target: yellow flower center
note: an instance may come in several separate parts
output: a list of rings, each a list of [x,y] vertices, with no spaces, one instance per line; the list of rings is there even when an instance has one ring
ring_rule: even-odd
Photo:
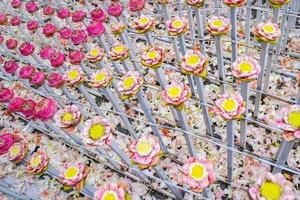
[[[79,169],[77,167],[71,166],[73,167],[69,167],[64,173],[64,177],[67,179],[71,179],[78,175]]]
[[[167,92],[167,93],[169,97],[174,98],[179,97],[182,91],[181,92],[181,88],[174,86],[170,87]]]
[[[72,71],[70,71],[68,75],[68,78],[72,80],[76,79],[79,75],[78,71],[74,70]]]
[[[297,128],[300,128],[300,112],[298,111],[294,111],[296,112],[291,112],[288,116],[288,123]]]
[[[95,80],[101,82],[99,81],[104,81],[106,77],[106,74],[102,72],[98,74],[97,74],[95,78]]]
[[[146,17],[142,17],[142,19],[141,17],[139,21],[141,25],[147,25],[145,24],[149,23],[149,19]]]
[[[175,20],[172,22],[172,26],[176,28],[181,28],[183,26],[183,22],[180,20],[176,20],[178,19]]]
[[[253,65],[251,63],[247,62],[241,62],[239,65],[239,69],[241,72],[248,73],[252,71],[253,69]]]
[[[190,65],[195,65],[199,63],[200,61],[200,60],[199,56],[194,54],[194,55],[189,56],[187,60],[187,64]]]
[[[117,200],[118,198],[115,192],[111,191],[108,191],[104,193],[101,200]]]
[[[221,27],[223,25],[223,21],[221,20],[216,20],[212,22],[213,26],[217,27]]]
[[[68,112],[64,113],[64,115],[62,116],[62,120],[66,122],[72,122],[74,120],[73,115],[72,113]]]
[[[124,47],[123,45],[120,45],[115,47],[114,46],[113,50],[115,53],[119,53],[123,52],[125,48]]]
[[[100,124],[96,124],[91,127],[89,131],[89,137],[93,140],[95,141],[98,140],[105,135],[105,127],[104,125],[99,123]]]
[[[236,107],[236,103],[233,99],[229,98],[230,99],[226,99],[223,103],[222,106],[225,111],[233,111]]]
[[[154,58],[158,57],[158,52],[154,50],[155,51],[151,51],[147,53],[147,57],[150,59],[156,59]]]
[[[90,51],[90,55],[94,56],[98,56],[100,52],[98,49],[93,49]]]
[[[128,89],[133,87],[135,83],[135,81],[134,77],[127,77],[129,78],[125,78],[123,82],[123,85],[125,89]]]
[[[190,170],[190,175],[193,179],[197,180],[201,180],[203,177],[205,173],[205,169],[204,169],[203,165],[199,164],[196,164],[192,166]]]
[[[275,29],[273,25],[264,25],[263,28],[262,28],[265,33],[274,33],[275,31]]]
[[[139,155],[144,156],[146,156],[150,154],[152,150],[152,148],[151,144],[147,141],[139,141],[137,144],[136,149]]]
[[[261,196],[262,196],[267,200],[279,200],[281,196],[282,191],[282,187],[278,184],[270,181],[265,181],[260,188],[260,192]]]
[[[41,157],[42,156],[38,155],[36,156],[33,158],[32,158],[30,162],[31,166],[36,167],[38,167],[42,161],[41,158]]]
[[[15,156],[19,154],[20,152],[20,147],[15,145],[13,146],[9,149],[9,153],[13,156]]]

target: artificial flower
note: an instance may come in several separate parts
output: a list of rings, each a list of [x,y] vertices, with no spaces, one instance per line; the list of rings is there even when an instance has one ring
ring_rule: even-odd
[[[64,81],[63,77],[60,73],[54,72],[52,72],[52,74],[51,72],[47,78],[48,83],[49,87],[59,88],[63,86],[64,85]]]
[[[192,50],[188,50],[181,60],[181,68],[184,73],[198,76],[203,77],[205,78],[206,76],[207,71],[206,68],[208,64],[208,58],[202,54],[200,50],[197,48],[196,48]]]
[[[65,55],[63,53],[59,52],[53,52],[50,57],[49,59],[52,67],[57,68],[63,65],[65,61]]]
[[[172,105],[179,108],[182,108],[182,105],[191,97],[191,93],[190,89],[188,85],[183,83],[184,82],[172,82],[172,83],[166,86],[165,90],[162,91],[161,95],[166,104]]]
[[[9,61],[5,61],[4,64],[4,68],[5,72],[9,73],[10,74],[14,74],[17,70],[19,67],[18,63],[16,61],[12,60],[7,60]]]
[[[102,35],[105,31],[105,29],[102,23],[97,21],[91,21],[87,26],[86,30],[89,36],[92,37],[98,37]]]
[[[43,34],[47,37],[51,37],[55,34],[57,30],[55,25],[50,23],[46,23],[43,28]]]
[[[47,154],[43,151],[39,149],[38,151],[33,154],[27,163],[26,168],[26,172],[30,174],[40,174],[46,170],[49,163],[49,158]]]
[[[40,49],[40,50],[39,54],[41,58],[45,60],[45,59],[49,59],[55,51],[54,50],[51,46],[47,45],[43,47]]]
[[[223,3],[228,6],[231,7],[240,7],[245,5],[246,4],[246,0],[223,0]]]
[[[21,24],[21,20],[20,17],[16,16],[13,16],[10,20],[10,24],[13,26],[19,26]]]
[[[79,50],[73,50],[69,51],[69,57],[68,55],[69,61],[72,65],[73,64],[80,64],[80,63],[84,58],[84,54]]]
[[[41,71],[38,71],[34,72],[30,78],[30,84],[34,86],[40,86],[44,84],[46,77],[45,73]]]
[[[109,6],[107,10],[108,14],[115,17],[120,17],[122,13],[123,9],[122,3],[118,2],[112,2]]]
[[[70,163],[65,163],[61,171],[60,172],[59,177],[60,181],[65,185],[63,186],[70,186],[75,187],[80,190],[81,189],[83,188],[84,184],[84,180],[88,174],[88,169],[83,162],[79,162],[74,164]]]
[[[86,15],[86,12],[83,10],[79,10],[75,11],[72,15],[72,21],[75,23],[81,22],[85,19]]]
[[[89,85],[94,88],[104,88],[108,86],[111,82],[113,78],[113,75],[111,70],[107,68],[103,68],[99,70],[92,74]]]
[[[5,43],[7,48],[11,50],[16,48],[18,44],[18,41],[16,39],[10,38],[8,39],[7,39]]]
[[[86,55],[86,57],[90,62],[95,63],[102,60],[104,56],[104,52],[105,52],[103,48],[92,48]]]
[[[208,19],[207,27],[206,27],[208,32],[212,35],[215,36],[220,36],[225,35],[229,32],[231,28],[230,21],[229,19],[222,16],[212,16],[212,17]]]
[[[32,20],[26,23],[28,24],[26,26],[29,31],[33,31],[37,30],[39,26],[39,22],[36,20]]]
[[[45,98],[41,100],[36,104],[35,109],[36,114],[35,117],[40,120],[42,121],[46,121],[52,118],[53,117],[57,110],[57,108],[56,101],[52,99],[48,98]]]
[[[25,6],[27,12],[29,13],[33,13],[37,11],[38,10],[38,6],[36,2],[32,1],[30,1],[26,3]]]
[[[81,117],[82,116],[80,111],[78,107],[75,105],[68,105],[63,108],[59,110],[58,111],[54,116],[54,120],[56,125],[59,127],[64,128],[68,128],[73,127],[80,123]]]
[[[104,22],[106,18],[106,15],[104,11],[100,8],[95,8],[91,13],[91,18],[95,21]]]
[[[5,25],[7,22],[8,21],[7,16],[5,13],[0,13],[0,25]]]
[[[35,48],[33,44],[32,46],[32,44],[28,42],[25,42],[21,44],[19,48],[20,53],[24,56],[28,56],[32,54],[33,53],[34,53]]]
[[[268,22],[262,22],[260,23],[254,28],[253,33],[259,41],[270,43],[276,43],[277,39],[280,37],[281,33],[281,32],[278,25],[273,23],[270,21]]]
[[[27,66],[22,67],[19,71],[19,78],[24,79],[29,79],[34,73],[36,69],[35,68],[35,67],[29,65]]]
[[[59,8],[58,12],[57,10],[57,15],[60,19],[64,19],[69,17],[71,13],[70,12],[68,8]]]
[[[72,85],[79,84],[83,82],[85,78],[84,73],[81,69],[81,67],[77,66],[73,66],[70,68],[64,73],[63,78],[68,85]]]
[[[121,79],[118,83],[118,87],[117,88],[118,90],[121,94],[123,99],[126,99],[131,97],[137,94],[141,88],[144,80],[143,79],[139,74],[137,71],[128,71]]]
[[[164,49],[160,47],[156,47],[153,46],[146,48],[143,53],[141,59],[141,63],[142,65],[147,67],[154,68],[154,69],[160,67],[164,60],[165,55],[164,50]]]
[[[26,117],[24,118],[30,119],[34,118],[36,114],[35,108],[36,106],[36,102],[30,99],[25,99],[22,103],[22,104],[20,108],[20,112]]]
[[[287,4],[291,2],[291,0],[268,0],[268,1],[271,5],[273,8],[278,8],[282,7],[282,6]]]
[[[122,23],[115,23],[111,25],[111,32],[114,34],[121,34],[125,29],[125,25]]]
[[[93,200],[129,200],[131,199],[130,195],[126,192],[125,187],[121,184],[113,183],[109,183],[100,187],[94,194]]]
[[[10,147],[14,144],[14,136],[12,134],[8,133],[4,133],[0,135],[0,155],[4,154],[8,152]]]
[[[73,30],[72,33],[71,37],[71,41],[72,41],[74,45],[78,45],[83,43],[86,42],[87,38],[87,34],[85,30]]]
[[[109,53],[111,57],[111,59],[115,61],[118,60],[123,60],[129,57],[130,53],[129,55],[129,47],[128,49],[125,45],[121,44],[118,44],[120,45],[117,45],[111,48],[111,51]]]
[[[13,90],[4,86],[4,85],[0,83],[0,102],[2,103],[6,103],[8,102],[13,98],[14,94]]]
[[[16,112],[21,111],[23,103],[25,102],[25,98],[24,100],[22,97],[15,97],[9,102],[8,109],[11,112]]]
[[[242,56],[244,57],[240,57],[234,62],[233,62],[231,67],[233,76],[238,79],[242,81],[251,81],[257,78],[261,70],[260,66],[257,60],[249,56]]]
[[[55,11],[56,10],[52,9],[54,8],[48,5],[46,5],[43,9],[43,14],[47,16],[48,15],[53,15]]]
[[[137,12],[142,11],[145,5],[145,0],[129,0],[128,3],[129,11],[133,12]]]
[[[187,32],[189,28],[188,22],[189,21],[185,18],[176,17],[169,20],[167,20],[166,25],[167,30],[169,34],[169,35],[174,36],[178,36],[176,35],[182,34]]]
[[[205,0],[185,0],[185,3],[188,5],[198,8],[203,7]]]
[[[133,21],[131,25],[133,28],[134,29],[139,33],[145,33],[153,29],[155,25],[155,21],[151,18],[143,15],[138,18],[134,18]]]
[[[58,31],[59,37],[62,39],[70,39],[72,35],[72,30],[71,29],[67,27],[64,27]]]
[[[24,158],[25,157],[28,150],[27,143],[23,141],[22,141],[14,143],[9,149],[8,152],[8,160],[9,160],[16,163],[20,163]]]
[[[21,0],[12,0],[11,2],[11,6],[16,9],[16,8],[20,8],[22,4]]]

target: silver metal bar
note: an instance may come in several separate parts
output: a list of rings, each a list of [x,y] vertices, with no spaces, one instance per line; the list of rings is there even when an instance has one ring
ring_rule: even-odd
[[[221,37],[219,36],[215,36],[215,43],[217,54],[217,60],[219,76],[219,80],[224,81],[225,79],[224,65],[223,58],[223,53],[221,43]],[[225,85],[226,84],[222,83],[220,84],[221,90],[221,94],[224,94],[226,90]]]
[[[248,82],[241,82],[241,96],[242,96],[245,103],[245,106],[244,119],[241,120],[240,125],[240,145],[242,148],[243,150],[246,146],[246,141],[247,135],[246,137],[247,131],[247,121],[249,105],[248,106],[249,102],[248,100],[249,94],[249,86]]]
[[[229,120],[228,119],[226,128],[227,134],[227,146],[230,148],[234,148],[234,131],[235,121],[233,120]],[[229,149],[227,149],[227,178],[228,182],[232,182],[233,178],[233,160],[234,158],[233,151]]]

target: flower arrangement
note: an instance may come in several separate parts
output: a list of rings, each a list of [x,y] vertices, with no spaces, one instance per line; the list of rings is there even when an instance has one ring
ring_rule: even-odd
[[[23,160],[26,155],[28,151],[28,147],[26,142],[24,141],[14,143],[9,149],[8,152],[8,160],[13,161],[11,162],[19,163]]]
[[[257,60],[249,56],[245,56],[241,57],[238,57],[237,60],[233,62],[231,67],[233,76],[239,80],[247,82],[251,81],[257,78],[261,70],[261,68]]]
[[[134,29],[139,33],[145,33],[152,30],[155,26],[155,21],[151,18],[143,15],[138,18],[134,18],[131,25],[133,29]]]
[[[63,108],[59,110],[58,111],[54,116],[54,120],[56,125],[59,127],[64,128],[68,128],[73,127],[80,123],[81,117],[82,117],[81,113],[79,109],[76,105],[68,105]]]
[[[161,94],[162,98],[167,105],[171,105],[175,106],[176,109],[182,110],[185,102],[191,97],[191,93],[190,89],[188,85],[183,83],[184,82],[172,82],[172,83],[166,86],[165,90],[163,90]]]
[[[268,172],[268,173],[263,174],[259,177],[254,185],[249,190],[250,197],[255,200],[265,199],[268,200],[282,200],[286,199],[286,200],[290,199],[291,200],[296,198],[294,193],[290,184],[285,178],[282,174],[278,173],[276,174],[272,174]]]
[[[188,5],[198,8],[205,6],[204,5],[205,0],[185,0],[185,3]]]
[[[118,35],[122,33],[125,29],[126,28],[124,24],[122,23],[113,23],[110,28],[112,33]]]
[[[212,163],[208,160],[205,158],[201,158],[189,157],[183,166],[182,174],[182,178],[183,184],[188,185],[191,189],[192,191],[196,192],[200,192],[210,184],[215,181],[215,176],[214,167]]]
[[[159,159],[162,155],[163,154],[160,148],[159,142],[157,138],[151,135],[147,135],[143,136],[137,140],[133,141],[128,148],[130,156],[133,162],[141,169],[145,169],[156,165],[159,161]]]
[[[86,55],[86,57],[90,62],[95,63],[102,60],[103,59],[105,54],[104,53],[104,49],[102,48],[98,48],[98,47],[96,48],[92,48]]]
[[[101,68],[103,69],[99,70],[92,74],[89,85],[94,88],[104,88],[108,86],[112,81],[113,77],[112,71],[110,69],[106,68]]]
[[[2,133],[0,136],[0,155],[2,155],[8,152],[10,148],[14,143],[14,136],[12,134],[8,133]]]
[[[183,72],[183,73],[187,74],[194,75],[205,78],[206,76],[207,71],[206,68],[208,64],[208,59],[202,54],[198,48],[196,48],[192,50],[188,50],[181,60],[181,65],[180,65]]]
[[[142,86],[144,80],[143,79],[139,74],[137,71],[128,71],[121,79],[118,83],[118,87],[117,88],[119,92],[120,92],[122,96],[121,98],[123,99],[127,99],[134,96],[138,93]]]
[[[124,45],[122,44],[118,44],[120,45],[117,45],[111,48],[110,52],[109,53],[111,57],[111,59],[115,61],[120,60],[124,60],[130,56],[129,49],[130,48],[128,48]]]
[[[236,93],[231,93],[233,94],[223,94],[219,100],[218,98],[215,102],[215,106],[214,111],[215,113],[220,115],[224,120],[238,119],[242,118],[242,114],[245,110],[245,104],[240,94]]]
[[[151,47],[146,48],[143,53],[141,59],[141,64],[144,66],[149,67],[155,69],[159,67],[160,67],[164,60],[165,55],[164,50],[163,48],[159,47],[149,46]]]
[[[84,128],[82,133],[81,136],[84,142],[89,145],[96,146],[110,143],[112,137],[111,132],[111,125],[109,121],[107,119],[97,116],[93,118],[88,120],[84,123]]]
[[[130,200],[131,198],[129,194],[126,190],[124,184],[118,183],[109,183],[100,187],[94,194],[94,200]]]
[[[69,85],[72,86],[80,84],[83,82],[84,82],[85,78],[84,73],[81,69],[81,67],[77,66],[73,66],[71,67],[67,70],[66,71],[63,76],[64,81]]]
[[[33,154],[27,163],[26,168],[26,172],[30,174],[40,174],[47,170],[47,169],[49,162],[50,159],[47,154],[43,151],[39,149],[38,151]]]
[[[291,2],[291,0],[268,0],[268,1],[271,5],[273,8],[278,8],[282,7],[282,6],[287,4]]]
[[[254,28],[253,33],[256,37],[258,41],[262,42],[271,43],[276,43],[277,39],[280,37],[281,33],[281,32],[278,25],[273,23],[269,21],[270,22],[262,22],[260,23]]]
[[[229,32],[231,28],[230,21],[229,19],[222,16],[213,16],[208,19],[207,27],[206,28],[209,33],[214,36],[220,36],[225,35]]]
[[[223,3],[228,6],[231,7],[240,7],[245,5],[246,4],[246,0],[223,0]]]
[[[188,23],[188,19],[185,18],[175,17],[171,19],[166,21],[166,27],[169,34],[169,35],[174,36],[175,36],[186,33],[188,31],[189,27]]]

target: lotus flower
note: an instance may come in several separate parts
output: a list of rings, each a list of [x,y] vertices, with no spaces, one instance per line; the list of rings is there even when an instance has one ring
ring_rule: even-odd
[[[254,28],[253,33],[256,37],[257,37],[258,41],[270,43],[276,43],[277,39],[280,37],[281,33],[281,32],[278,25],[273,23],[269,21],[270,22],[264,22],[260,23]]]
[[[52,74],[51,72],[47,78],[48,83],[49,87],[59,88],[63,86],[64,85],[64,81],[63,76],[59,73],[53,72]]]
[[[85,30],[74,30],[72,33],[71,37],[71,41],[72,41],[74,45],[78,45],[82,43],[86,42],[87,38],[87,34]]]
[[[240,57],[234,62],[233,62],[231,67],[233,76],[238,79],[244,81],[251,81],[257,78],[261,70],[259,63],[253,58],[249,56],[243,56],[245,57]]]
[[[49,59],[52,55],[54,52],[54,50],[51,46],[47,45],[43,47],[40,49],[40,50],[39,54],[41,58],[45,60],[45,59]]]
[[[53,15],[55,11],[54,10],[51,6],[47,5],[43,8],[43,14],[47,16],[48,15]]]
[[[39,22],[35,20],[30,20],[32,21],[27,22],[27,29],[30,31],[36,31],[34,30],[38,29],[39,25]]]
[[[91,78],[90,81],[89,85],[94,88],[104,88],[108,86],[111,82],[113,77],[112,71],[110,69],[106,68],[101,68],[103,69],[96,71],[98,72],[93,73]]]
[[[295,193],[290,185],[292,185],[285,178],[281,173],[273,174],[272,174],[268,172],[268,173],[263,174],[259,177],[254,185],[249,190],[250,197],[255,200],[292,200],[296,199]]]
[[[159,162],[159,159],[162,155],[158,139],[155,137],[151,135],[145,135],[137,140],[132,142],[130,146],[129,147],[129,152],[130,156],[134,163],[136,163],[140,169],[145,169],[155,165]]]
[[[25,157],[28,150],[28,148],[26,142],[18,142],[16,143],[15,143],[9,148],[8,153],[8,160],[9,160],[16,163],[20,163],[24,158]]]
[[[173,105],[179,108],[182,105],[191,97],[191,92],[189,86],[185,84],[182,82],[177,83],[175,82],[170,83],[172,84],[167,85],[165,90],[163,90],[161,94],[163,99],[167,105],[168,104]]]
[[[102,60],[104,56],[104,49],[102,48],[92,48],[86,55],[86,57],[90,62],[95,63]]]
[[[53,52],[50,58],[49,57],[51,65],[51,66],[55,68],[57,68],[63,65],[65,60],[65,55],[63,53],[59,52]]]
[[[81,69],[81,67],[77,66],[73,66],[65,72],[63,76],[63,78],[67,84],[71,86],[74,85],[79,84],[83,82],[84,82],[85,76],[84,78],[84,73]]]
[[[30,84],[32,84],[34,86],[40,86],[44,84],[46,76],[44,72],[40,71],[36,71],[30,78]]]
[[[114,183],[110,183],[100,187],[94,194],[93,200],[130,200],[131,198],[127,192],[125,190],[124,186],[120,184]]]
[[[144,50],[144,51],[141,58],[141,64],[144,66],[149,67],[154,69],[160,67],[164,60],[165,55],[164,50],[163,48],[159,47],[149,47]]]
[[[145,33],[153,29],[155,25],[155,21],[151,18],[146,16],[144,16],[143,15],[138,18],[134,18],[132,23],[131,25],[137,32],[141,33]]]
[[[22,67],[19,71],[19,78],[24,79],[28,79],[33,75],[35,71],[35,67],[28,65],[29,66]]]
[[[20,8],[22,4],[21,0],[12,0],[11,2],[11,6],[14,8]]]
[[[35,108],[36,116],[36,118],[42,121],[46,121],[52,118],[56,112],[57,110],[57,106],[55,100],[49,98],[45,98],[41,100],[40,100],[37,104]]]
[[[181,64],[181,68],[184,73],[198,76],[203,77],[205,77],[207,72],[206,68],[208,64],[208,59],[201,53],[199,49],[196,48],[192,50],[188,50],[184,56],[182,57]]]
[[[81,132],[81,136],[84,142],[89,145],[97,146],[105,144],[109,144],[111,140],[112,136],[111,135],[111,125],[109,121],[107,119],[99,117],[100,116],[96,116],[91,119],[87,120],[84,124],[84,128],[82,134]]]
[[[112,2],[109,6],[107,11],[109,15],[116,17],[120,17],[122,13],[123,9],[122,3],[118,2]]]
[[[22,106],[25,101],[26,100],[21,97],[16,97],[14,98],[9,102],[8,109],[10,112],[17,112],[22,110]]]
[[[38,10],[38,6],[36,2],[32,1],[30,1],[26,3],[25,6],[27,12],[29,13],[33,13],[37,11]]]
[[[91,12],[91,16],[92,20],[102,22],[104,22],[106,18],[106,14],[104,12],[101,8],[96,8]]]
[[[58,12],[57,10],[57,15],[60,19],[64,19],[69,17],[70,16],[70,12],[69,9],[65,8],[59,8]]]
[[[86,16],[86,12],[83,10],[79,10],[75,11],[72,15],[72,21],[75,23],[82,22]]]
[[[11,50],[16,48],[18,44],[18,41],[16,39],[10,38],[7,40],[6,41],[6,47]]]
[[[80,124],[81,117],[81,113],[80,111],[76,105],[67,105],[62,109],[58,110],[58,112],[54,115],[54,119],[57,126],[63,128],[68,128],[76,126],[79,122]]]
[[[70,39],[72,35],[72,30],[71,29],[67,27],[62,27],[64,28],[60,29],[58,33],[59,33],[59,37],[62,39]]]
[[[8,133],[4,133],[0,135],[0,155],[7,153],[9,149],[14,143],[14,136],[12,134]]]
[[[36,104],[37,103],[30,99],[23,101],[23,103],[22,103],[20,112],[26,117],[24,118],[30,119],[34,118],[36,113],[35,110]]]
[[[111,27],[111,31],[113,34],[117,34],[117,35],[122,33],[125,29],[125,25],[122,23],[114,23],[116,24],[112,24]]]
[[[84,60],[84,54],[79,50],[75,50],[73,51],[69,51],[69,57],[68,55],[69,59],[69,62],[72,64],[79,64],[82,60],[83,58]]]
[[[182,18],[176,17],[169,20],[167,20],[166,25],[167,30],[170,36],[175,36],[186,33],[187,32],[189,28],[188,21],[186,18]]]
[[[222,118],[226,120],[234,119],[238,119],[242,117],[241,115],[245,110],[245,102],[244,104],[243,99],[238,93],[234,93],[230,95],[228,94],[223,94],[219,100],[218,98],[215,102],[215,105],[214,112],[217,114],[221,115]]]
[[[281,109],[279,113],[278,111],[276,122],[276,123],[279,127],[285,131],[284,136],[285,139],[290,140],[299,139],[300,137],[300,105],[290,105]]]
[[[17,16],[13,16],[10,21],[10,24],[13,26],[19,26],[21,23],[21,19]]]
[[[10,74],[11,74],[15,73],[19,66],[17,62],[13,60],[8,60],[10,61],[5,61],[4,64],[4,68],[5,72],[6,72]]]
[[[129,0],[128,3],[129,11],[133,12],[137,12],[142,11],[145,5],[145,0]]]
[[[105,31],[105,29],[102,23],[100,22],[95,21],[91,21],[90,24],[87,25],[86,31],[87,31],[89,36],[92,37],[97,37],[102,35]]]
[[[8,102],[13,98],[14,94],[13,90],[9,88],[4,87],[4,85],[0,83],[0,102],[2,103],[6,103]]]
[[[24,42],[24,44],[23,42],[19,48],[20,53],[24,56],[28,56],[32,54],[32,52],[33,54],[35,49],[34,47],[31,43],[27,42]]]
[[[215,176],[213,164],[208,160],[205,158],[198,158],[192,157],[188,159],[187,160],[183,166],[182,177],[183,184],[185,184],[189,186],[192,191],[196,192],[200,192],[210,184],[215,181]]]
[[[32,174],[40,174],[44,171],[45,171],[49,163],[49,159],[50,160],[47,154],[43,151],[39,149],[38,151],[33,154],[27,163],[26,170],[27,173]]]
[[[88,172],[88,171],[85,166],[84,163],[80,162],[79,163],[73,164],[69,163],[65,163],[62,170],[60,171],[59,178],[62,183],[66,186],[74,186],[78,188],[82,188],[84,179],[87,176]]]
[[[7,15],[3,13],[0,13],[0,25],[5,25],[7,23],[8,19],[7,20]]]
[[[185,0],[185,3],[188,5],[198,8],[203,7],[204,3],[204,0]]]
[[[282,7],[282,6],[287,4],[291,2],[291,0],[268,0],[268,1],[271,5],[273,8],[278,8]]]
[[[111,57],[111,59],[115,61],[118,60],[123,60],[129,57],[130,53],[129,55],[129,48],[128,48],[124,45],[121,44],[114,46],[109,53]]]
[[[121,94],[123,99],[126,99],[131,97],[137,94],[142,86],[144,80],[143,79],[139,74],[137,71],[128,71],[121,79],[118,83],[118,90]]]
[[[231,7],[240,7],[245,5],[246,4],[246,0],[223,0],[223,3],[228,6]]]
[[[55,25],[50,23],[48,23],[44,25],[43,30],[43,34],[47,37],[51,37],[55,34],[56,30],[57,30]]]
[[[222,16],[212,16],[212,17],[208,19],[207,27],[206,27],[208,32],[212,35],[215,36],[220,36],[225,35],[229,32],[231,28],[230,21],[229,19]]]

